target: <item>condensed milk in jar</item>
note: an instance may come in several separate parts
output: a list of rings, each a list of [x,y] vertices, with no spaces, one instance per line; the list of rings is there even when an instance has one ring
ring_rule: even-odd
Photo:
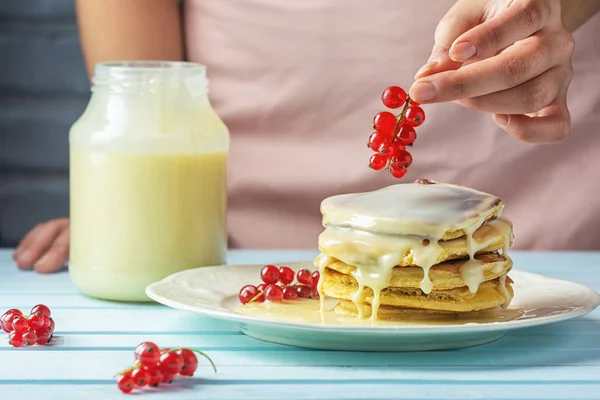
[[[179,271],[203,266],[224,264],[226,260],[227,239],[226,224],[226,178],[229,132],[209,103],[205,66],[193,63],[136,61],[98,64],[95,68],[91,98],[86,109],[70,130],[70,173],[71,241],[69,267],[72,280],[83,293],[93,297],[121,301],[151,301],[144,293],[147,285]]]

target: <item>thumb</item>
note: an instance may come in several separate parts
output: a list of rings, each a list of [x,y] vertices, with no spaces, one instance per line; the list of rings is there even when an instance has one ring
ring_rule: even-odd
[[[484,18],[485,12],[485,3],[480,0],[458,0],[441,20],[438,25],[435,32],[435,41],[430,58],[426,64],[420,68],[415,77],[415,80],[435,73],[459,69],[462,63],[454,61],[448,56],[449,50],[456,39],[461,35],[481,23]],[[471,51],[470,49],[461,49],[466,52]],[[474,47],[472,51],[476,51]]]

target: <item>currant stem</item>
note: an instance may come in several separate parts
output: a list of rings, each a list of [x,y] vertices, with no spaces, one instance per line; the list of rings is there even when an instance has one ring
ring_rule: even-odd
[[[249,304],[255,301],[263,295],[265,294],[265,291],[261,291],[256,295],[249,301],[248,302],[247,304]]]
[[[217,373],[217,369],[216,366],[210,357],[206,354],[201,351],[200,351],[196,349],[190,349],[190,350],[199,354],[206,358],[211,364],[215,373]]]

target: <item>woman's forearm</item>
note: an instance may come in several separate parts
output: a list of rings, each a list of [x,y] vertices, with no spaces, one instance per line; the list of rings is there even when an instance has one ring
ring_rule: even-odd
[[[598,12],[600,11],[600,0],[561,0],[563,22],[566,28],[572,33]]]
[[[118,60],[165,60],[178,61],[183,60],[184,54],[183,49],[182,26],[178,0],[76,0],[77,16],[82,46],[88,73],[91,77],[95,63]]]

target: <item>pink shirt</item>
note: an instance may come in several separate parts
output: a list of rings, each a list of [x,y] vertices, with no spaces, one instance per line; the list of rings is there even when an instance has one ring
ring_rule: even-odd
[[[572,136],[558,145],[531,145],[514,140],[495,125],[489,114],[468,110],[453,103],[424,106],[427,121],[417,130],[418,137],[413,152],[414,162],[402,182],[366,166],[371,153],[366,146],[374,113],[384,110],[379,94],[390,84],[410,88],[415,72],[429,58],[436,24],[455,1],[449,0],[300,0],[187,0],[185,8],[188,59],[207,65],[212,103],[231,131],[228,220],[232,248],[315,248],[321,228],[320,202],[326,197],[341,193],[372,190],[422,177],[471,187],[501,196],[506,202],[504,215],[513,220],[516,238],[515,249],[600,249],[600,36],[600,14],[576,32],[576,48],[573,62],[575,75],[568,93],[572,120]]]

